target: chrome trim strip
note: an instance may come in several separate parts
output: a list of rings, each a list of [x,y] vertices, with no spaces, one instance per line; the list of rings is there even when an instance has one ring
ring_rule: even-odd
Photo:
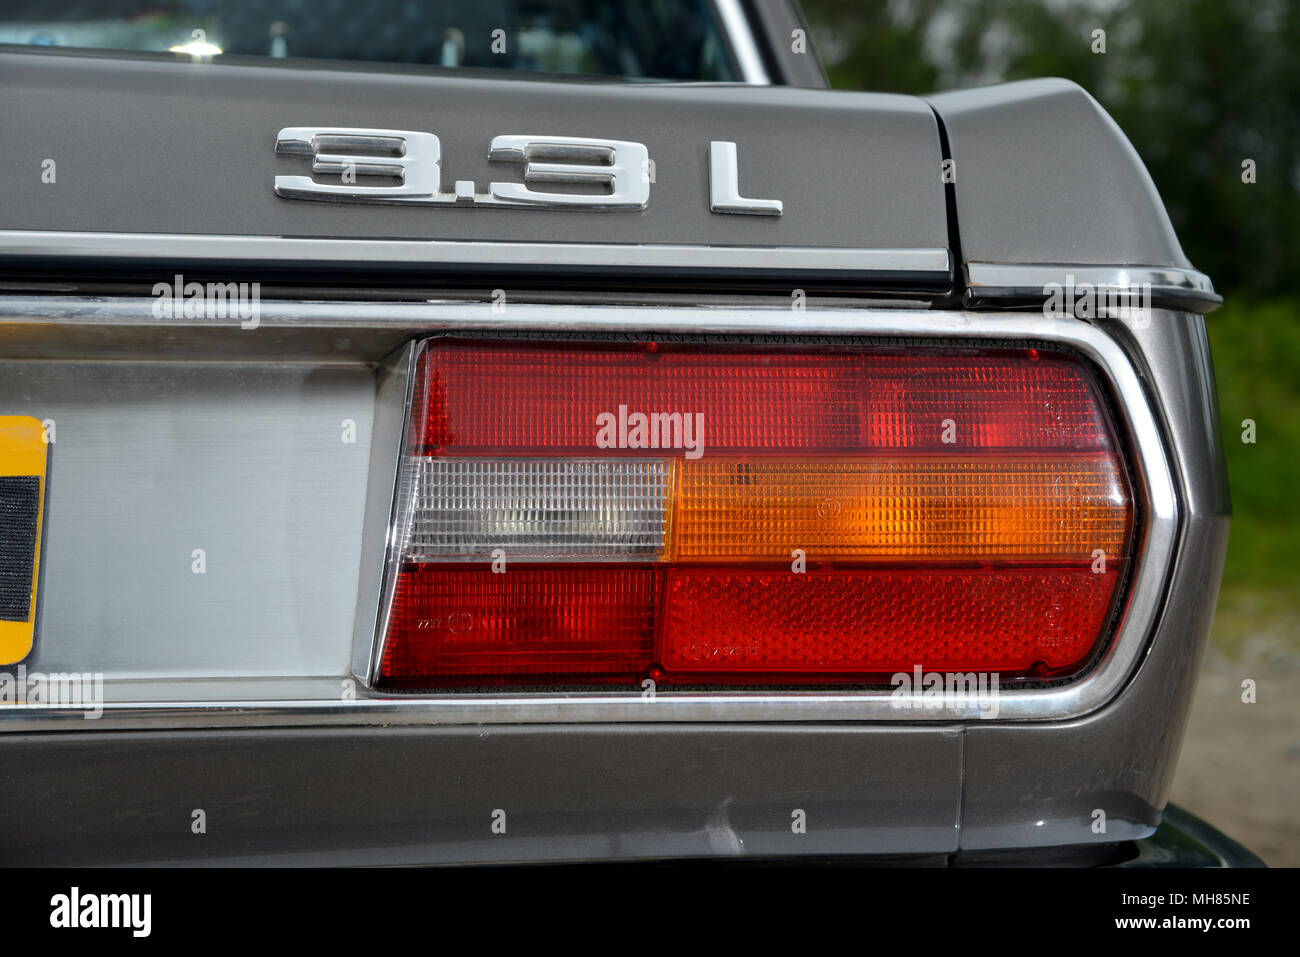
[[[757,275],[804,273],[847,278],[893,276],[947,282],[951,280],[950,257],[945,248],[890,248],[715,246],[680,244],[618,244],[302,238],[292,237],[0,230],[0,259],[20,262],[78,258],[109,262],[132,262],[160,269],[175,263],[221,264],[247,267],[286,264],[386,267],[416,265],[487,268],[496,273],[522,268],[578,268],[678,275],[684,271],[723,271]]]
[[[973,300],[1040,299],[1047,297],[1046,286],[1088,283],[1103,288],[1149,287],[1154,305],[1173,300],[1179,305],[1191,308],[1201,305],[1196,311],[1209,311],[1223,302],[1222,297],[1215,293],[1212,282],[1208,276],[1198,271],[1173,267],[1138,265],[1009,264],[1003,263],[971,262],[966,265],[969,281],[968,297]]]
[[[1028,313],[933,312],[861,309],[809,310],[794,315],[787,309],[511,305],[504,315],[493,313],[491,304],[263,303],[268,321],[303,326],[318,322],[345,324],[408,323],[421,316],[421,335],[461,331],[628,332],[676,331],[700,334],[739,332],[908,338],[959,338],[1056,342],[1086,354],[1109,379],[1132,436],[1146,522],[1117,635],[1091,673],[1063,688],[1008,691],[999,695],[997,720],[1055,720],[1080,716],[1101,707],[1123,687],[1141,657],[1160,611],[1179,531],[1179,496],[1159,428],[1135,369],[1118,343],[1096,326],[1072,318],[1056,319]],[[782,693],[752,692],[664,692],[647,701],[638,693],[587,693],[378,696],[359,688],[357,699],[247,700],[106,704],[101,718],[88,725],[80,711],[54,711],[28,705],[0,707],[0,731],[309,725],[607,722],[824,721],[829,720],[974,721],[980,718],[978,705],[900,710],[890,692]],[[148,298],[129,301],[147,317]],[[12,298],[1,303],[6,310],[17,307]],[[94,306],[119,315],[101,300]]]
[[[371,438],[371,453],[361,540],[360,575],[352,647],[352,674],[363,686],[373,682],[376,664],[375,621],[387,620],[395,582],[395,570],[389,560],[390,550],[389,529],[402,527],[402,504],[397,496],[403,448],[410,425],[410,414],[416,379],[416,362],[419,350],[416,342],[408,342],[379,366]]]
[[[751,26],[739,0],[714,0],[714,5],[721,21],[723,29],[737,60],[744,82],[751,85],[770,85],[771,81],[762,60]]]

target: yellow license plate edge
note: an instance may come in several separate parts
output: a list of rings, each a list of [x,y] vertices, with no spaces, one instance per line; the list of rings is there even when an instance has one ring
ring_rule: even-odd
[[[14,664],[27,656],[33,644],[37,590],[42,541],[48,447],[44,435],[44,424],[32,416],[0,415],[0,478],[19,477],[34,477],[38,479],[38,496],[35,520],[36,530],[30,574],[30,591],[26,620],[0,620],[0,665]]]

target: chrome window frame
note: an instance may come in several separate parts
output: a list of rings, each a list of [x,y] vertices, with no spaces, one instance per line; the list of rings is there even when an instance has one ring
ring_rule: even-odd
[[[1127,432],[1144,526],[1115,635],[1091,670],[1063,686],[1009,690],[999,694],[996,721],[1057,720],[1079,717],[1103,706],[1121,690],[1141,659],[1160,614],[1178,540],[1180,517],[1179,488],[1153,408],[1159,397],[1148,397],[1133,362],[1118,342],[1096,325],[1072,318],[1048,318],[1039,313],[1001,313],[861,308],[730,308],[512,304],[501,314],[488,303],[347,303],[263,301],[262,327],[303,328],[400,329],[412,340],[381,366],[377,379],[377,422],[388,423],[375,433],[353,659],[355,678],[369,679],[380,642],[388,588],[371,562],[387,551],[393,530],[398,459],[408,417],[415,339],[462,333],[647,336],[669,333],[702,336],[759,335],[821,339],[848,336],[883,340],[920,339],[1058,344],[1086,356],[1104,375]],[[917,695],[897,697],[889,691],[787,692],[661,692],[647,700],[637,688],[622,692],[379,694],[361,686],[352,700],[233,700],[200,702],[106,703],[102,718],[90,724],[81,715],[19,705],[0,709],[0,731],[137,727],[635,722],[981,721],[980,702],[930,709]],[[71,321],[84,324],[106,314],[147,322],[149,299],[107,300]],[[44,323],[58,323],[59,308],[46,305]]]
[[[771,85],[771,80],[763,61],[755,33],[740,0],[714,0],[713,5],[718,17],[722,31],[732,50],[743,82],[749,85]]]

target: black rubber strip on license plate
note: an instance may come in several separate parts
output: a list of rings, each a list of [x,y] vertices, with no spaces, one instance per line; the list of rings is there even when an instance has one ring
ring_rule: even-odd
[[[31,609],[32,580],[37,539],[40,496],[40,476],[0,476],[0,621],[28,621]]]

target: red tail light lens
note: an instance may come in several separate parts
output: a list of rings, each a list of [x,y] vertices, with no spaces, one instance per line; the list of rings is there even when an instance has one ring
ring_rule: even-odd
[[[678,345],[607,346],[436,343],[423,353],[401,483],[402,521],[395,534],[396,585],[377,672],[381,688],[627,685],[648,677],[672,687],[872,684],[911,668],[996,671],[1004,679],[1061,677],[1084,669],[1104,640],[1134,542],[1135,508],[1125,462],[1099,386],[1085,363],[1061,352],[957,349],[749,349]]]
[[[421,392],[427,403],[415,420],[419,452],[428,455],[636,455],[636,448],[599,449],[595,421],[603,413],[616,414],[688,412],[704,416],[708,451],[776,456],[789,449],[804,453],[993,450],[1011,452],[1104,451],[1112,447],[1105,422],[1084,369],[1070,358],[1043,354],[904,355],[860,352],[742,352],[714,349],[672,351],[670,346],[624,350],[433,345],[426,351]],[[948,418],[958,424],[954,442],[945,442],[941,422]],[[633,431],[625,419],[622,434]]]
[[[402,567],[394,596],[393,625],[381,663],[382,675],[438,676],[440,684],[472,683],[486,676],[536,684],[568,681],[635,684],[654,655],[659,582],[654,569],[560,565],[512,569],[501,575],[480,567],[413,563]]]

